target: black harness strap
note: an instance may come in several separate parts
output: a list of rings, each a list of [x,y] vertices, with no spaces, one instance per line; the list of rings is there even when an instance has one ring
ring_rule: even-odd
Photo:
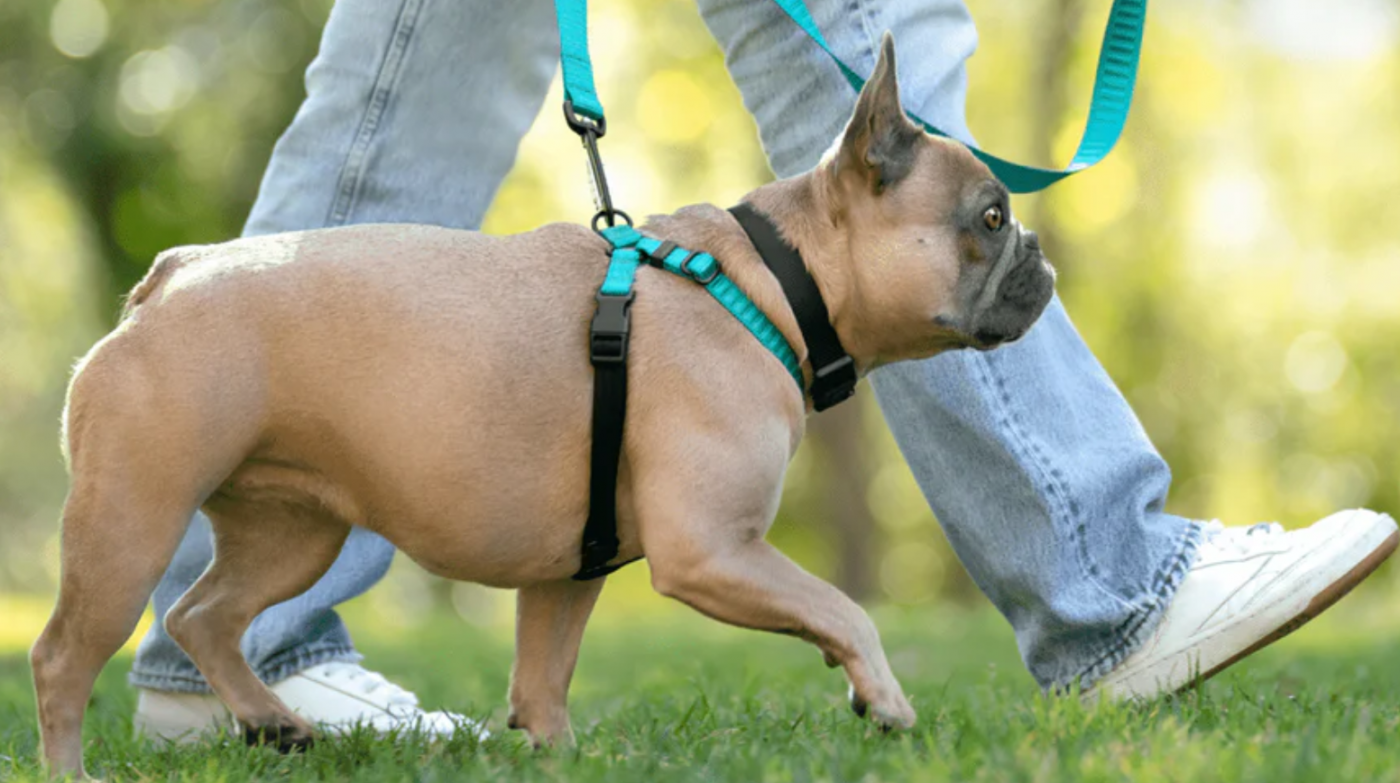
[[[591,460],[589,490],[590,506],[583,534],[581,567],[572,579],[583,581],[604,576],[626,564],[608,565],[618,552],[616,505],[619,466],[626,413],[627,389],[627,359],[630,331],[630,308],[636,294],[614,295],[601,293],[597,294],[597,309],[590,325],[590,358],[594,371]]]
[[[858,379],[854,362],[844,349],[830,319],[829,311],[814,280],[797,250],[783,239],[770,219],[747,203],[741,203],[729,209],[749,237],[764,263],[778,280],[795,316],[806,345],[813,375],[810,392],[815,410],[819,412],[850,398],[854,393]]]

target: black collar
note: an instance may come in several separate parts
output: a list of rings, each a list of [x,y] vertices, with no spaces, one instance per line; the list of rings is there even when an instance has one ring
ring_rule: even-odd
[[[806,345],[813,376],[810,392],[815,410],[819,412],[850,398],[854,393],[858,378],[853,360],[845,351],[831,322],[828,309],[799,252],[782,238],[773,222],[765,215],[746,203],[741,203],[727,210],[738,220],[764,263],[778,280],[795,316]]]

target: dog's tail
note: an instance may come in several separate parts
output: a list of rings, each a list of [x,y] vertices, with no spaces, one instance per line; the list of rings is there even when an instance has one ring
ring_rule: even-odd
[[[132,315],[139,306],[158,292],[171,275],[190,259],[184,248],[176,248],[159,254],[143,279],[127,294],[119,317],[124,320]]]

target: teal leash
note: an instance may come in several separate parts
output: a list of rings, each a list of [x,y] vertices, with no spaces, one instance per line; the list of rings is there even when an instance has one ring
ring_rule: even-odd
[[[1136,81],[1148,0],[1113,0],[1098,61],[1086,127],[1071,163],[1061,170],[1039,168],[1011,162],[976,148],[971,148],[1013,193],[1036,192],[1102,161],[1118,142],[1129,114]],[[600,125],[604,123],[602,107],[595,90],[587,42],[586,0],[556,0],[561,44],[561,59],[566,99],[566,111],[572,126],[578,115]],[[832,51],[802,0],[773,0],[832,60],[853,90],[859,92],[866,81]],[[909,117],[931,133],[942,136],[948,135],[910,112]]]

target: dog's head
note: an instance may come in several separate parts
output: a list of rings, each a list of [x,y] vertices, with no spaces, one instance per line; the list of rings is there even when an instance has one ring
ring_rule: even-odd
[[[1041,251],[1035,233],[1023,229],[1012,215],[1008,191],[963,144],[926,133],[906,117],[899,101],[892,38],[886,33],[877,67],[861,93],[845,133],[817,170],[834,223],[850,250],[829,254],[838,265],[844,302],[853,339],[872,364],[929,356],[951,348],[966,347],[987,350],[1022,337],[1030,328],[1052,298],[1055,275]]]

